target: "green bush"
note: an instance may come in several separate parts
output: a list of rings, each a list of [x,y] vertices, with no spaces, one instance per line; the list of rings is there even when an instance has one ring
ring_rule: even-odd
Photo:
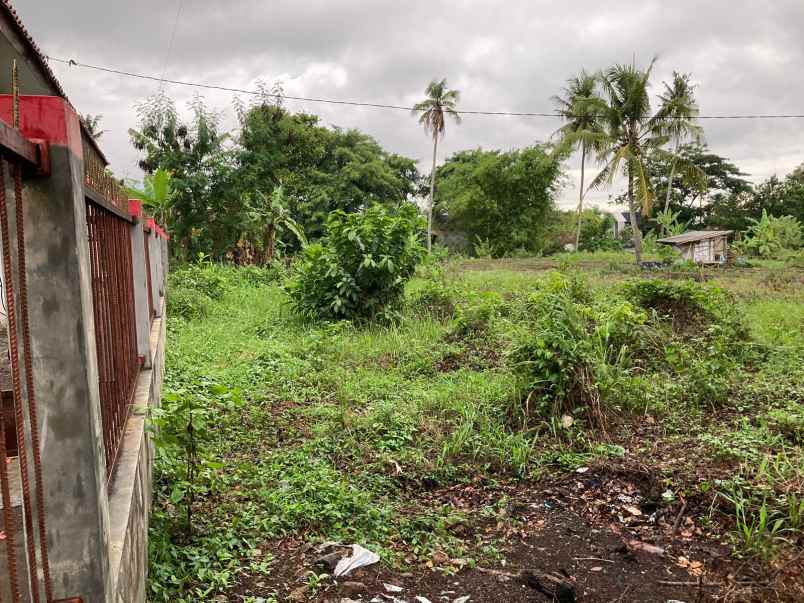
[[[485,291],[474,296],[466,303],[456,306],[454,317],[451,323],[449,334],[452,339],[460,339],[480,336],[487,332],[493,319],[500,314],[503,301],[498,293],[491,291]]]
[[[744,240],[738,242],[736,246],[738,253],[744,252],[761,257],[773,257],[783,250],[795,250],[801,248],[804,241],[804,234],[801,223],[794,216],[769,216],[764,208],[760,220],[749,219],[752,223],[749,227]]]
[[[303,258],[296,268],[296,274],[290,281],[287,288],[296,311],[306,318],[327,320],[386,319],[396,316],[395,310],[403,295],[405,283],[410,279],[424,252],[419,242],[420,217],[413,204],[405,204],[393,212],[377,205],[359,213],[332,212],[327,223],[327,233],[320,243],[306,247]]]
[[[719,290],[702,286],[690,280],[675,281],[658,279],[649,279],[629,282],[624,287],[627,296],[639,305],[646,309],[655,311],[660,318],[669,318],[677,327],[685,326],[690,323],[699,324],[712,318],[716,311],[716,303],[723,298]]]
[[[669,321],[674,331],[692,337],[721,338],[735,343],[747,340],[748,335],[744,320],[738,312],[731,296],[718,287],[701,284],[691,280],[676,280],[646,279],[626,283],[623,289],[627,298],[643,308],[654,312],[659,319]]]
[[[629,326],[613,326],[615,316],[627,316],[618,310],[605,311],[601,301],[594,305],[587,285],[577,276],[553,272],[544,279],[537,290],[529,296],[526,304],[528,316],[527,328],[520,334],[512,349],[510,360],[517,376],[526,414],[536,413],[544,417],[576,412],[587,414],[590,420],[599,424],[604,421],[597,384],[598,365],[604,364],[609,354],[609,340],[617,337],[617,332],[636,329],[641,319],[633,312],[634,325]]]

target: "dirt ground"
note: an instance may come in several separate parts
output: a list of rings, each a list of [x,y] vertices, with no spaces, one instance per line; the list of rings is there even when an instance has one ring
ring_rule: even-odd
[[[650,603],[720,601],[749,602],[804,601],[804,569],[801,559],[779,559],[774,567],[742,562],[731,556],[729,547],[717,537],[717,528],[704,530],[692,518],[699,513],[694,501],[659,508],[655,500],[657,484],[636,470],[591,467],[545,484],[487,486],[481,481],[474,485],[453,487],[424,494],[419,505],[450,504],[476,517],[471,526],[460,526],[461,530],[473,530],[477,543],[495,543],[499,549],[496,561],[475,565],[438,551],[424,566],[405,572],[394,572],[380,564],[358,570],[339,582],[326,577],[314,588],[309,587],[309,572],[320,574],[315,546],[291,538],[266,545],[276,559],[270,579],[242,580],[237,593],[266,597],[277,592],[280,601],[344,602],[355,601],[491,603],[562,600],[588,603],[641,602]],[[556,599],[541,591],[535,577],[551,572],[573,590],[576,598]],[[509,502],[503,516],[491,521],[481,516],[480,510],[504,496]]]

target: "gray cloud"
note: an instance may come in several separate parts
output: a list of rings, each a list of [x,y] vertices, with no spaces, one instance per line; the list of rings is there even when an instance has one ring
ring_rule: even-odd
[[[554,2],[511,0],[505,2],[433,1],[231,0],[185,0],[166,74],[170,78],[252,89],[256,79],[283,80],[287,94],[408,104],[418,99],[430,78],[446,76],[452,86],[461,89],[463,108],[523,111],[551,110],[550,99],[581,66],[592,71],[615,62],[645,62],[658,55],[653,90],[675,70],[693,73],[703,114],[752,113],[803,113],[804,82],[795,76],[804,64],[804,44],[800,36],[804,5],[800,0],[748,1],[676,1]],[[159,75],[164,67],[178,0],[146,1],[74,0],[66,10],[36,0],[16,0],[19,13],[45,53],[86,62]],[[133,103],[157,91],[156,83],[52,64],[78,111],[105,115],[103,145],[118,174],[136,176],[136,154],[128,142],[127,129],[137,124]],[[707,140],[714,151],[730,158],[757,181],[775,173],[784,174],[804,160],[801,144],[804,120],[705,122]],[[421,159],[428,158],[429,142],[407,112],[292,103],[288,106],[318,113],[328,123],[365,130],[391,150]],[[554,119],[468,116],[460,127],[450,127],[443,147],[444,155],[466,147],[515,148],[548,138],[558,124]],[[230,93],[206,92],[208,104],[223,109],[228,125],[233,125]],[[568,164],[571,183],[564,192],[562,204],[572,205],[579,168],[575,159]],[[182,105],[195,91],[168,85],[168,90]],[[593,199],[603,202],[610,192],[601,190]]]

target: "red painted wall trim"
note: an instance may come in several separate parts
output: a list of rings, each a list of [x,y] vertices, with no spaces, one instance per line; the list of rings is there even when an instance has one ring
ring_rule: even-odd
[[[141,200],[135,199],[129,199],[128,204],[128,208],[129,212],[136,222],[141,220],[143,216],[143,204]]]
[[[83,156],[80,122],[77,114],[70,104],[61,97],[47,96],[20,96],[20,130],[26,138],[47,141],[50,145],[67,147],[79,157]],[[12,114],[12,97],[8,95],[0,95],[0,119],[9,124],[13,123]]]

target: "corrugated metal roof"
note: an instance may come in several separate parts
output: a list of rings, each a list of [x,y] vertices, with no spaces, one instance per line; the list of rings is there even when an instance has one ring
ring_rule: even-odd
[[[722,231],[689,231],[682,234],[657,240],[658,243],[671,244],[675,245],[705,240],[729,235],[734,232],[730,230],[724,230]]]

